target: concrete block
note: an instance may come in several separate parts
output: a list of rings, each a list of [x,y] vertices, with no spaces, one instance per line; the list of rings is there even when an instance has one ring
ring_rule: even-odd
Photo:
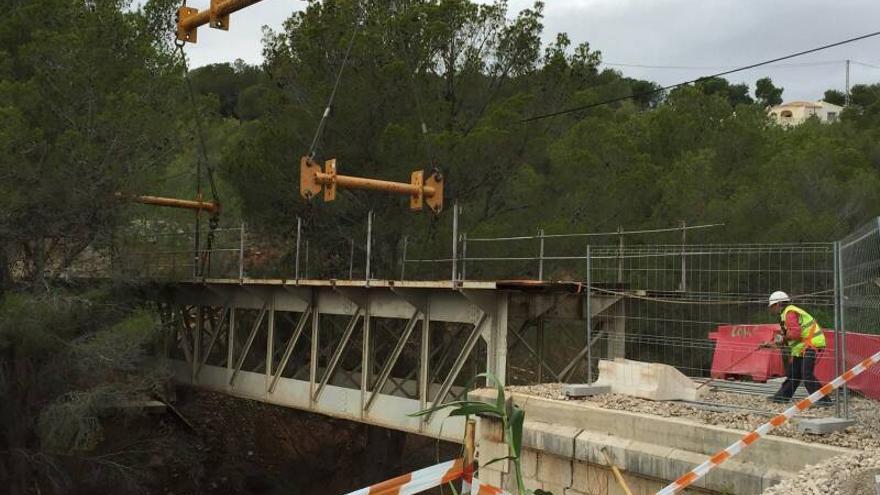
[[[524,422],[522,446],[550,454],[571,459],[574,455],[574,442],[581,429],[561,424],[555,424],[533,421]]]
[[[477,477],[481,482],[486,483],[495,487],[502,487],[502,479],[503,473],[497,471],[480,469]]]
[[[481,417],[478,423],[478,438],[485,439],[495,442],[503,442],[504,440],[503,425],[501,421],[490,417]]]
[[[611,386],[601,386],[593,384],[566,384],[564,387],[564,392],[567,397],[587,397],[597,395],[606,394],[611,392]]]
[[[821,435],[843,430],[856,424],[855,419],[848,419],[833,417],[826,417],[822,418],[812,418],[799,420],[796,425],[798,432]]]
[[[543,489],[543,483],[538,479],[527,477],[523,477],[523,481],[524,487],[528,490],[532,490]],[[516,490],[516,481],[514,477],[513,482],[513,489]]]
[[[544,482],[543,490],[550,493],[554,495],[563,495],[567,487],[565,486]]]
[[[708,386],[698,390],[698,385],[689,378],[672,366],[658,363],[649,363],[618,358],[612,361],[600,360],[599,365],[599,378],[593,385],[600,386],[609,386],[612,392],[652,400],[697,400],[708,392]]]
[[[612,476],[610,470],[589,463],[573,461],[573,475],[572,488],[584,493],[595,494],[604,494],[608,492],[609,483],[614,481],[609,478]]]
[[[560,485],[566,487],[572,486],[572,459],[569,457],[562,458],[552,455],[547,455],[541,452],[538,457],[538,469],[537,478],[546,484]]]
[[[521,467],[523,474],[523,476],[536,477],[537,475],[538,454],[534,450],[523,449],[521,453]]]
[[[509,471],[509,461],[500,461],[489,464],[492,460],[507,457],[509,450],[507,444],[494,442],[484,439],[480,440],[478,450],[478,459],[481,465],[488,469],[506,473]]]
[[[574,455],[575,459],[592,463],[597,465],[606,466],[607,462],[602,452],[603,447],[605,449],[615,464],[619,466],[626,464],[626,455],[632,440],[615,436],[587,431],[582,431],[575,440],[575,451]]]
[[[506,491],[511,493],[515,493],[517,489],[516,479],[514,473],[502,473],[501,480],[501,484],[499,487]]]

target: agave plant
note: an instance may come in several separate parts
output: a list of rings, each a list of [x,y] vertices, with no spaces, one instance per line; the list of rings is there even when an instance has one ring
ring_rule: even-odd
[[[415,417],[428,415],[440,410],[451,409],[448,417],[478,415],[497,419],[502,422],[504,440],[508,447],[508,456],[490,460],[482,465],[487,466],[493,463],[510,460],[514,463],[514,470],[517,482],[518,493],[522,495],[553,495],[543,490],[525,490],[521,466],[521,453],[523,428],[525,412],[511,402],[506,401],[504,387],[492,373],[485,372],[477,375],[469,381],[464,392],[469,392],[473,390],[478,379],[485,378],[488,384],[494,386],[496,390],[496,398],[494,403],[466,399],[444,403],[412,414]]]

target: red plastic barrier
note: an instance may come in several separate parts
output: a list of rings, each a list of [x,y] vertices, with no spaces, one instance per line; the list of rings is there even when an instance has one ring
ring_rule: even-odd
[[[723,325],[717,327],[717,331],[709,334],[709,338],[716,341],[711,371],[712,378],[725,379],[746,376],[757,382],[765,382],[769,378],[786,375],[782,360],[778,352],[773,349],[765,349],[757,350],[759,343],[772,342],[773,336],[778,330],[779,326],[774,324],[763,325]]]
[[[711,372],[712,378],[725,379],[749,376],[753,381],[764,382],[770,378],[785,376],[785,365],[779,351],[775,349],[755,350],[762,342],[772,341],[774,333],[780,328],[775,324],[764,324],[760,325],[723,325],[717,327],[717,331],[709,334],[709,338],[716,341]],[[820,353],[815,372],[820,382],[826,383],[864,359],[880,351],[880,335],[873,335],[850,332],[846,334],[846,360],[842,370],[836,370],[834,359],[837,338],[835,330],[823,329],[826,336],[826,349]],[[869,372],[854,378],[848,385],[850,389],[857,391],[867,397],[880,400],[880,376],[875,372]]]
[[[872,355],[880,350],[880,335],[873,335],[850,332],[846,333],[846,357],[844,369],[848,369],[864,359]],[[826,350],[821,353],[816,369],[816,377],[821,383],[826,383],[837,376],[833,358],[837,341],[837,336],[834,330],[824,329],[827,345]],[[880,378],[876,371],[871,370],[856,377],[847,384],[849,388],[856,391],[869,398],[880,400]]]

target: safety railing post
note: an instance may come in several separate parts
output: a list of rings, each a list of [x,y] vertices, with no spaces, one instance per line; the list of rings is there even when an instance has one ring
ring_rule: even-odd
[[[350,254],[349,265],[348,278],[349,280],[353,280],[353,276],[354,254],[354,240],[350,238]]]
[[[462,281],[466,280],[467,276],[466,268],[467,262],[467,245],[468,243],[467,232],[462,233],[462,243],[461,266],[461,277],[460,277]]]
[[[309,243],[309,239],[305,239],[304,247],[305,251],[304,268],[304,278],[309,280],[309,256],[310,252]]]
[[[300,275],[300,259],[301,241],[302,225],[302,221],[301,217],[297,216],[296,246],[295,249],[295,280],[297,285],[299,283]]]
[[[242,282],[244,278],[244,258],[245,236],[245,224],[243,221],[240,225],[240,232],[239,255],[239,278]]]
[[[368,287],[371,275],[371,254],[372,236],[372,232],[373,210],[369,210],[367,218],[367,227],[366,250],[365,275],[365,283]]]
[[[623,259],[624,244],[623,227],[619,225],[618,230],[619,245],[618,250],[618,270],[617,280],[620,284],[623,282],[624,258]]]
[[[457,280],[457,271],[458,249],[458,234],[459,212],[459,207],[457,201],[453,205],[453,221],[452,244],[452,267],[451,280],[453,285],[455,285]]]
[[[400,279],[401,281],[405,280],[405,273],[407,258],[408,236],[405,235],[403,236],[402,257],[400,273]]]
[[[544,229],[542,228],[538,230],[539,243],[538,264],[538,280],[543,281],[544,261]]]

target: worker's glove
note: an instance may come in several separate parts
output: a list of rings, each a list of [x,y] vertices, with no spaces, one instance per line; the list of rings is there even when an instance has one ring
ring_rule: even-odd
[[[784,337],[782,333],[778,333],[774,335],[774,338],[773,343],[776,345],[780,345],[784,342]]]

